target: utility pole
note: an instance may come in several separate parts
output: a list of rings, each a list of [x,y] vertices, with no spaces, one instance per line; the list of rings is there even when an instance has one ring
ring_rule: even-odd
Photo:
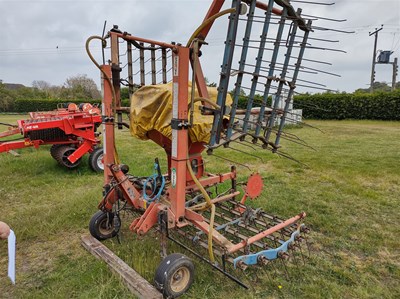
[[[392,83],[392,91],[394,91],[396,82],[396,79],[398,71],[398,58],[396,58],[398,57],[394,58],[393,66]]]
[[[383,28],[383,24],[382,24],[380,29],[375,28],[375,31],[371,33],[370,31],[369,36],[374,35],[375,35],[375,39],[374,46],[372,62],[371,80],[370,85],[370,91],[372,94],[373,90],[373,85],[375,78],[375,72],[376,54],[377,42],[378,36],[378,32],[382,30]]]

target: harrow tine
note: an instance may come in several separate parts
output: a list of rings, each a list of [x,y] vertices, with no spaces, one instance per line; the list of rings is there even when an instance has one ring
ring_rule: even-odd
[[[270,264],[272,263],[268,262],[270,263],[267,263],[265,267],[262,268],[264,273],[265,273],[270,283],[273,284],[273,280],[271,276],[271,272],[268,270],[271,268]]]
[[[269,264],[273,269],[274,273],[274,277],[272,278],[274,278],[278,277],[277,272],[277,270],[273,262],[269,263]]]
[[[281,262],[282,263],[285,274],[287,280],[290,281],[290,277],[286,263],[284,260],[286,257],[281,257],[279,258],[278,258]]]
[[[296,256],[296,252],[295,247],[292,243],[290,247],[291,253],[291,258],[292,258],[297,269],[298,271],[299,269],[299,264],[298,260]]]
[[[306,263],[303,252],[301,244],[301,242],[296,240],[295,242],[299,244],[298,245],[301,255],[302,259],[304,265],[306,265]]]
[[[311,255],[310,247],[308,239],[305,233],[304,236],[304,237],[306,244],[308,252],[308,257],[312,256]]]

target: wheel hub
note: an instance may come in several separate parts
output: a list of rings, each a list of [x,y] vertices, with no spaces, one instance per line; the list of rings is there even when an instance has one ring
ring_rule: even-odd
[[[175,292],[180,292],[185,289],[185,288],[189,282],[190,278],[190,274],[188,269],[184,267],[180,267],[182,268],[178,268],[174,274],[171,279],[171,289]]]

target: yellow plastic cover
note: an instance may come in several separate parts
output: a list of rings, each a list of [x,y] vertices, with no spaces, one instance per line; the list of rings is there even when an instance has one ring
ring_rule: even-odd
[[[156,130],[166,137],[172,140],[172,130],[170,125],[172,117],[172,83],[158,85],[150,85],[142,87],[133,94],[131,98],[130,127],[131,135],[143,140],[149,139],[146,133],[152,130]],[[213,119],[213,115],[202,115],[200,110],[201,102],[196,102],[193,117],[193,127],[189,128],[189,137],[192,142],[209,142]],[[209,99],[216,103],[217,95],[217,88],[213,87],[208,87]],[[226,104],[231,106],[232,100],[228,93]],[[188,111],[189,109],[191,89],[191,85],[189,82],[189,88]],[[195,98],[199,96],[196,89]],[[190,118],[189,111],[187,117]]]

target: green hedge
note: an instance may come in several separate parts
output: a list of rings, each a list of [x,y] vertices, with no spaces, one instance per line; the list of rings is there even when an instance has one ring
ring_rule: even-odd
[[[331,94],[297,95],[294,99],[294,109],[303,109],[303,116],[308,119],[363,119],[386,120],[400,120],[400,90],[392,92],[379,92],[371,94],[365,93],[360,93],[350,94],[346,93],[338,94]],[[35,111],[47,111],[56,109],[58,104],[69,102],[73,102],[77,104],[89,102],[100,104],[100,100],[93,101],[83,100],[73,100],[67,101],[59,99],[16,99],[12,104],[8,106],[5,112],[14,112],[23,113]],[[239,99],[238,108],[245,108],[247,105],[247,97],[242,95]],[[254,101],[255,106],[261,102],[261,97],[256,97]],[[125,99],[122,102],[122,106],[129,106],[129,100]],[[269,98],[268,105],[271,104]]]
[[[340,94],[326,94],[304,95],[299,95],[294,97],[294,109],[303,109],[303,116],[308,119],[362,119],[385,120],[400,120],[400,91],[395,91],[393,92],[381,92],[370,94],[367,93],[351,94],[344,93]]]

